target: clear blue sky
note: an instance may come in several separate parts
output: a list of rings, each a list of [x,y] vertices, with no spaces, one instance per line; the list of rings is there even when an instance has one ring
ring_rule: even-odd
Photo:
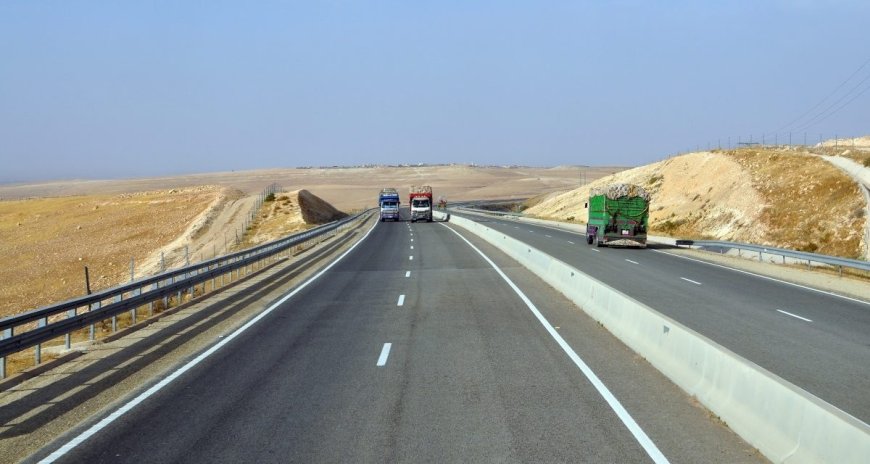
[[[292,2],[3,0],[0,4],[0,182],[74,178],[114,178],[309,165],[423,162],[546,165],[639,165],[732,137],[771,137],[778,128],[781,142],[792,129],[796,143],[806,130],[811,138],[870,134],[870,91],[855,97],[870,81],[847,93],[870,74],[870,40],[870,1],[604,1],[588,2],[488,1],[304,1]],[[844,94],[850,103],[818,123],[811,120]]]

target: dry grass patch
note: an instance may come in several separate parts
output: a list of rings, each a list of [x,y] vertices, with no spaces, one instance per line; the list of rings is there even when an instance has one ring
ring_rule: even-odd
[[[0,261],[6,264],[0,269],[0,316],[6,316],[76,297],[85,293],[83,266],[88,266],[91,274],[91,289],[97,291],[129,280],[130,258],[140,262],[153,251],[173,241],[186,230],[192,221],[218,197],[220,189],[212,187],[197,187],[184,189],[116,195],[79,196],[8,201],[0,201]]]
[[[346,213],[339,211],[325,201],[305,190],[300,190],[292,192],[275,194],[271,201],[265,201],[256,214],[255,218],[236,249],[244,249],[284,237],[293,233],[308,229],[318,224],[322,224],[346,217]]]
[[[751,177],[753,187],[765,199],[760,212],[760,244],[796,249],[802,251],[854,258],[861,256],[865,216],[863,198],[857,186],[847,175],[822,159],[803,153],[779,150],[742,149],[726,152],[728,156],[742,165]]]

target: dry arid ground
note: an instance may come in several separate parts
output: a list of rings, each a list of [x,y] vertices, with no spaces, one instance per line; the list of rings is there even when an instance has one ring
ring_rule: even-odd
[[[851,258],[863,258],[867,245],[863,240],[866,220],[865,202],[857,184],[843,172],[821,158],[803,150],[763,148],[747,148],[736,150],[694,153],[625,171],[598,180],[585,187],[539,198],[524,212],[529,216],[584,223],[586,212],[584,207],[590,188],[616,182],[634,183],[645,187],[652,195],[650,217],[651,233],[681,238],[708,238],[752,243]]]
[[[0,257],[6,265],[0,272],[0,317],[80,296],[85,292],[83,266],[90,268],[92,291],[129,281],[130,259],[135,259],[135,276],[151,275],[161,270],[161,254],[167,269],[185,264],[186,257],[195,262],[269,240],[339,217],[339,215],[374,206],[379,189],[386,186],[396,187],[405,196],[409,185],[431,184],[436,196],[449,200],[523,198],[580,185],[581,178],[589,180],[616,172],[622,168],[504,168],[459,166],[286,169],[114,181],[70,181],[0,186]],[[248,230],[244,226],[257,202],[257,194],[274,182],[289,192],[262,206]]]
[[[306,189],[328,202],[338,209],[347,212],[375,206],[378,192],[382,187],[396,187],[405,198],[409,185],[429,185],[433,187],[435,197],[444,197],[449,201],[476,199],[528,198],[543,193],[568,189],[581,184],[581,179],[592,180],[626,169],[619,167],[589,167],[563,166],[551,168],[528,168],[479,167],[464,165],[446,165],[418,167],[357,167],[343,168],[279,169],[190,175],[174,177],[104,181],[62,181],[15,185],[0,185],[0,196],[2,200],[80,195],[129,193],[163,189],[215,185],[237,189],[247,194],[257,194],[274,182],[287,191]]]
[[[146,262],[153,253],[183,235],[205,210],[221,208],[225,189],[214,187],[197,187],[115,195],[98,195],[6,201],[0,201],[0,259],[4,264],[0,271],[0,315],[7,315],[65,300],[85,293],[84,267],[89,266],[92,290],[98,290],[129,280],[131,257],[138,263]]]
[[[273,199],[268,199],[258,211],[257,216],[241,242],[235,245],[234,249],[244,249],[281,238],[291,233],[307,229],[315,225],[323,224],[346,217],[347,213],[341,212],[328,203],[306,190],[302,189],[293,192],[276,194]]]

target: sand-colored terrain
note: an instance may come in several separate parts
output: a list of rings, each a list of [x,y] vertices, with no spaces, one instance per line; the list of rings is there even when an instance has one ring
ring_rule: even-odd
[[[331,205],[310,192],[303,189],[287,193],[279,193],[264,203],[242,241],[234,246],[234,249],[244,249],[278,239],[292,233],[307,229],[313,226],[326,223],[346,217],[348,214],[338,210]]]
[[[135,273],[141,276],[147,261],[153,267],[153,255],[181,237],[195,235],[205,224],[196,220],[224,207],[232,194],[219,187],[197,187],[115,195],[98,195],[7,201],[0,201],[0,259],[4,264],[0,270],[0,315],[7,315],[65,300],[85,293],[84,267],[88,265],[92,290],[98,290],[129,280],[131,258],[136,262]]]
[[[580,185],[584,178],[589,181],[626,169],[619,167],[595,167],[563,166],[552,168],[504,167],[479,167],[462,165],[416,167],[375,167],[284,169],[215,173],[159,178],[98,181],[67,181],[47,182],[22,185],[0,185],[0,200],[82,195],[130,193],[155,190],[213,185],[237,189],[247,194],[257,194],[274,182],[287,191],[306,189],[342,211],[349,212],[375,205],[378,191],[383,187],[396,187],[404,198],[410,185],[432,185],[436,199],[443,196],[449,201],[478,199],[525,198],[548,192],[563,190]]]
[[[84,265],[90,268],[92,291],[129,281],[131,257],[135,263],[135,277],[154,274],[163,267],[176,268],[187,261],[196,262],[286,235],[367,207],[374,207],[379,188],[393,185],[405,196],[409,185],[427,184],[433,186],[436,198],[443,197],[450,201],[476,199],[522,198],[567,188],[615,172],[621,168],[506,168],[458,166],[309,169],[287,169],[115,181],[72,181],[0,186],[0,258],[15,265],[0,270],[0,316],[36,308],[84,294]],[[274,182],[290,193],[280,193],[257,210],[258,194]]]
[[[538,203],[525,210],[526,214],[543,218],[577,222],[585,221],[586,212],[584,208],[590,188],[616,182],[634,183],[645,187],[653,196],[649,222],[653,233],[682,238],[706,238],[746,242],[852,258],[864,257],[867,247],[864,238],[866,218],[865,202],[857,184],[846,174],[821,158],[805,151],[767,148],[748,148],[738,150],[694,153],[625,171],[598,180],[585,187],[537,199]]]

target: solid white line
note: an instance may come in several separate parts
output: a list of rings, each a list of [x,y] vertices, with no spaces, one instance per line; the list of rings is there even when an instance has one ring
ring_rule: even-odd
[[[808,322],[814,322],[811,320],[794,314],[781,310],[777,309],[778,312],[782,313],[795,318]]]
[[[668,463],[667,459],[631,416],[618,400],[584,361],[574,351],[530,300],[490,258],[454,229],[441,223],[458,236],[480,255],[502,278],[514,291],[526,305],[562,349],[593,385],[647,453],[655,463]]]
[[[403,306],[405,298],[405,295],[403,294],[399,296],[398,302],[397,306]]]
[[[624,260],[630,263],[635,264],[636,264],[636,265],[640,263],[627,259]]]
[[[870,305],[870,301],[862,300],[819,289],[806,286],[755,273],[730,267],[680,255],[658,250],[651,250],[657,253],[660,253],[675,257],[692,261],[741,273],[767,280],[773,281],[792,286],[815,292],[867,305]]]
[[[407,278],[410,277],[411,273],[411,271],[406,271],[405,277]]]
[[[701,283],[693,280],[682,277],[681,278],[682,280],[698,285],[702,285]]]
[[[378,367],[381,367],[385,366],[391,349],[391,343],[385,343],[380,354],[377,364]]]
[[[265,317],[310,284],[323,275],[352,251],[368,237],[378,222],[376,222],[362,238],[334,261],[319,272],[274,303],[262,312],[213,346],[145,391],[140,394],[117,410],[74,438],[41,461],[41,463],[51,463],[62,457],[71,450],[107,426],[165,387],[189,370],[216,352],[242,333]]]

